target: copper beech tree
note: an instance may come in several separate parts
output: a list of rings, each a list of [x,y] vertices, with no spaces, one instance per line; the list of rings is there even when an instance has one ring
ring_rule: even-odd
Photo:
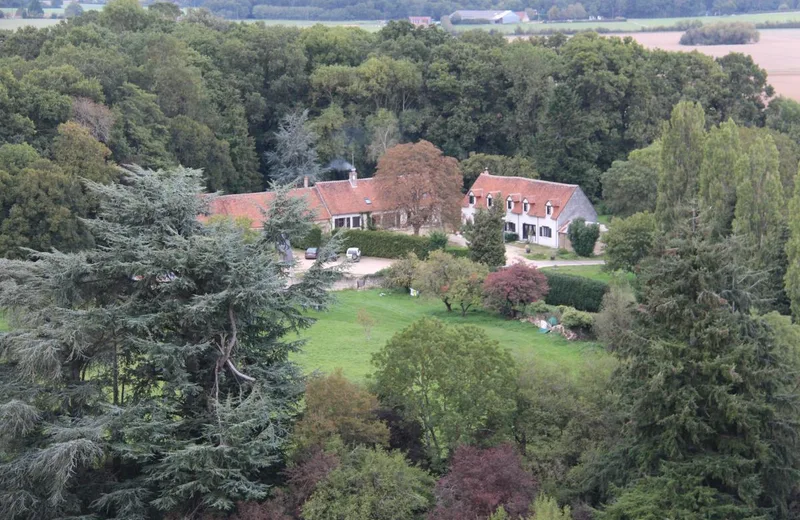
[[[423,140],[416,143],[400,144],[389,149],[378,162],[375,178],[379,183],[380,192],[390,207],[405,215],[416,236],[423,225],[436,222],[458,226],[460,221],[463,179],[457,160],[443,155],[442,151],[428,141]]]

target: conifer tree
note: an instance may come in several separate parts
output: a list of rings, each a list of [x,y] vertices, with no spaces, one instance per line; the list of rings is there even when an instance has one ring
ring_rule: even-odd
[[[711,229],[711,233],[716,237],[723,237],[730,234],[736,200],[736,173],[737,164],[742,154],[738,127],[732,119],[710,130],[705,143],[703,163],[700,172],[699,185],[700,207],[703,219]]]
[[[662,137],[661,166],[659,170],[658,195],[655,215],[663,231],[670,231],[683,221],[682,217],[687,208],[695,208],[697,201],[698,181],[703,160],[703,151],[705,139],[705,113],[699,104],[685,101],[677,104],[673,109],[670,121],[664,124]]]
[[[6,519],[85,517],[93,513],[108,518],[138,519],[158,517],[162,510],[193,518],[205,510],[229,510],[240,500],[263,500],[268,494],[263,472],[277,463],[302,389],[299,371],[287,358],[300,344],[283,336],[312,323],[303,308],[325,306],[328,297],[324,288],[335,275],[316,263],[298,284],[290,284],[289,271],[267,239],[255,240],[242,227],[223,219],[204,225],[197,219],[205,210],[200,171],[180,169],[159,173],[134,168],[125,172],[123,184],[89,186],[101,203],[98,219],[86,221],[99,246],[80,253],[36,253],[31,260],[0,260],[0,307],[8,310],[16,328],[0,337],[5,362],[0,367],[0,517]]]
[[[275,142],[274,151],[267,152],[266,156],[271,168],[271,179],[278,184],[296,184],[302,181],[306,175],[311,182],[318,180],[322,172],[317,152],[315,148],[316,136],[308,127],[308,111],[287,114],[281,121],[280,128],[275,134]]]
[[[502,211],[496,205],[488,210],[479,210],[474,214],[473,219],[464,226],[463,233],[468,243],[470,251],[470,260],[481,263],[492,269],[505,265],[506,261],[503,231],[504,216]]]
[[[603,475],[622,475],[613,499],[599,518],[617,520],[637,518],[716,518],[721,519],[786,518],[788,496],[798,481],[798,401],[795,354],[776,336],[768,321],[751,313],[753,295],[748,292],[758,278],[738,263],[734,238],[718,242],[705,241],[702,232],[687,232],[668,244],[664,254],[645,263],[640,270],[641,301],[630,338],[617,350],[622,362],[616,376],[627,420],[622,442],[604,462]]]

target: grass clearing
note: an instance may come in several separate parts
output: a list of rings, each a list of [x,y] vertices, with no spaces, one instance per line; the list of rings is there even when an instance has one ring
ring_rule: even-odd
[[[4,317],[2,313],[0,313],[0,332],[3,332],[8,330],[9,329],[8,324]]]
[[[585,277],[590,279],[609,283],[613,278],[613,273],[603,271],[604,265],[573,265],[571,266],[564,266],[542,267],[542,270],[547,270],[556,271],[563,274]]]
[[[541,333],[531,324],[507,320],[495,314],[479,310],[469,312],[463,319],[459,312],[447,313],[443,303],[437,300],[414,298],[404,294],[385,291],[377,290],[336,292],[337,301],[328,312],[311,312],[319,321],[299,336],[307,340],[302,352],[293,355],[292,359],[300,364],[305,372],[317,370],[327,373],[342,367],[344,375],[354,380],[363,380],[372,372],[371,355],[379,350],[393,335],[424,316],[433,316],[451,325],[473,325],[483,328],[490,338],[499,341],[502,347],[508,348],[517,359],[541,362],[574,373],[590,356],[605,355],[599,344],[588,342],[568,342],[561,336]],[[371,333],[371,338],[367,340],[364,329],[357,321],[357,313],[364,308],[376,321]]]

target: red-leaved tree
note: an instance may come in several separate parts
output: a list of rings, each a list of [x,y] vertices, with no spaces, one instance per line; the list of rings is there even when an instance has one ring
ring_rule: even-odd
[[[483,300],[486,307],[499,311],[503,315],[513,318],[524,309],[527,304],[540,300],[548,293],[549,289],[546,276],[535,267],[530,266],[520,261],[487,276],[484,282],[483,291]]]
[[[512,445],[505,444],[494,448],[482,449],[464,445],[455,450],[448,473],[437,482],[435,492],[437,503],[436,507],[429,515],[429,520],[486,519],[502,505],[510,518],[518,518],[527,515],[529,507],[537,491],[537,484],[532,475],[522,469],[521,458]]]

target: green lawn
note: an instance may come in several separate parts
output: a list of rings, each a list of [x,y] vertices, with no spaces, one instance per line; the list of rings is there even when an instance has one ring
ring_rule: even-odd
[[[2,313],[0,313],[0,332],[8,330],[8,325]]]
[[[441,301],[413,298],[403,294],[386,292],[383,297],[380,290],[342,291],[336,293],[337,301],[328,312],[312,314],[320,320],[300,336],[308,340],[302,352],[292,356],[307,373],[316,370],[328,372],[341,367],[345,375],[351,379],[362,380],[373,371],[370,361],[371,355],[385,345],[392,335],[424,316],[434,316],[451,324],[466,324],[478,326],[486,330],[487,334],[507,348],[519,359],[533,359],[540,362],[563,367],[567,371],[574,372],[588,356],[603,355],[603,350],[593,343],[585,342],[569,342],[557,335],[542,334],[532,325],[516,321],[510,321],[483,311],[471,312],[463,319],[458,312],[447,313]],[[370,340],[366,339],[363,327],[357,323],[356,318],[359,309],[365,309],[376,321]]]
[[[555,271],[560,273],[584,277],[605,282],[610,282],[613,274],[603,271],[603,265],[581,265],[579,266],[569,266],[547,267],[541,268],[544,269]]]

